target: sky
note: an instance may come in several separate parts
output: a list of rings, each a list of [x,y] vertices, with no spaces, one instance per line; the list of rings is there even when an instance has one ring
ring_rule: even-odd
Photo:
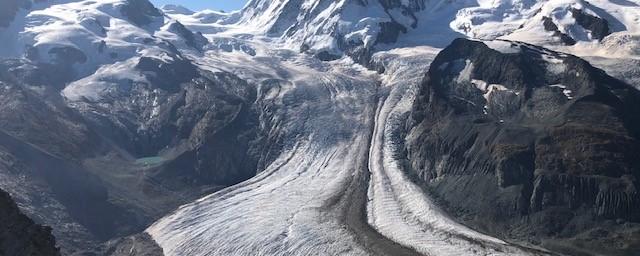
[[[151,0],[151,2],[158,7],[160,7],[166,4],[175,4],[184,6],[192,10],[197,11],[205,9],[230,11],[241,9],[245,4],[248,0]]]

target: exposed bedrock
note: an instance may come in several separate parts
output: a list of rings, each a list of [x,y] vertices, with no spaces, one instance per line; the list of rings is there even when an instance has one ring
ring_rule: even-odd
[[[425,78],[413,107],[413,117],[408,123],[409,132],[406,144],[412,175],[466,223],[484,231],[511,239],[523,239],[565,252],[575,253],[574,249],[583,246],[594,253],[628,254],[639,248],[640,196],[638,192],[640,173],[640,151],[638,137],[640,133],[640,95],[638,91],[576,57],[521,43],[491,42],[492,48],[481,42],[457,39],[436,57]],[[601,229],[607,231],[606,238],[620,237],[620,242],[614,243],[607,239],[585,242],[584,234]],[[552,243],[548,238],[562,238]]]
[[[83,121],[81,117],[65,106],[60,97],[48,96],[50,94],[56,94],[71,77],[66,69],[58,65],[44,64],[38,64],[25,60],[17,60],[7,59],[0,62],[0,85],[2,85],[0,97],[0,129],[14,137],[37,146],[53,155],[69,159],[77,159],[91,154],[95,137]]]
[[[80,160],[96,156],[107,147],[96,133],[91,131],[80,115],[67,107],[58,95],[60,84],[67,78],[56,73],[57,67],[46,64],[36,64],[22,60],[5,60],[0,65],[0,107],[0,175],[2,188],[12,193],[19,204],[25,206],[24,212],[36,221],[52,227],[64,254],[69,254],[69,248],[81,247],[85,249],[93,246],[92,241],[107,239],[117,235],[127,234],[141,228],[146,224],[137,213],[114,201],[109,186],[96,175],[88,172]]]
[[[179,56],[174,56],[173,60],[169,61],[145,57],[141,57],[135,68],[145,76],[148,82],[123,84],[114,92],[94,102],[90,101],[73,102],[74,107],[79,110],[84,117],[104,135],[135,157],[140,158],[160,156],[162,164],[150,164],[149,175],[167,186],[179,188],[195,185],[231,185],[255,175],[258,158],[251,150],[258,138],[258,118],[251,103],[255,100],[255,88],[232,74],[222,72],[214,73],[198,69],[190,61]]]
[[[163,250],[156,243],[151,236],[146,233],[142,233],[134,235],[117,239],[108,243],[102,255],[109,256],[163,256]]]
[[[568,8],[568,11],[575,20],[576,24],[586,30],[586,32],[590,34],[590,38],[601,41],[607,36],[611,34],[610,26],[608,20],[593,15],[582,9],[572,8]],[[544,29],[547,31],[553,32],[553,36],[559,38],[562,43],[566,45],[574,45],[577,43],[576,39],[572,37],[571,31],[561,31],[558,27],[553,18],[545,16],[542,19]]]
[[[576,41],[568,35],[564,33],[561,32],[558,27],[554,22],[552,18],[548,17],[543,17],[543,20],[542,18],[544,29],[547,31],[553,32],[553,36],[556,37],[560,38],[561,42],[566,45],[575,45]]]
[[[22,8],[28,8],[32,1],[26,0],[5,0],[0,3],[0,28],[8,27],[14,19],[17,12]]]
[[[0,190],[0,255],[42,256],[56,256],[61,254],[55,244],[55,239],[51,233],[51,228],[39,225],[35,223],[25,215],[21,213],[16,204],[7,192]]]
[[[580,9],[570,8],[572,15],[575,19],[577,24],[590,31],[594,39],[601,40],[605,37],[611,33],[609,26],[609,22],[605,19],[591,15]]]
[[[151,222],[179,206],[218,189],[246,180],[267,164],[283,143],[277,127],[272,126],[270,111],[273,107],[269,102],[253,102],[263,94],[256,92],[256,87],[229,73],[202,71],[185,59],[176,55],[171,60],[142,57],[130,68],[144,77],[143,81],[118,80],[112,90],[100,90],[100,96],[64,98],[60,96],[60,91],[72,76],[63,71],[59,64],[40,64],[25,60],[6,60],[0,63],[0,142],[0,186],[18,196],[17,201],[30,207],[24,211],[39,222],[53,227],[64,255],[82,251],[93,252],[100,249],[99,244],[113,238],[139,232]],[[272,83],[273,90],[278,90],[278,83]]]
[[[195,33],[185,27],[184,25],[177,21],[176,21],[169,26],[169,31],[173,32],[181,36],[185,41],[186,45],[195,49],[201,52],[205,46],[210,42],[203,36],[201,32],[197,32]]]
[[[120,7],[120,12],[128,19],[135,24],[139,26],[144,26],[149,24],[153,22],[154,20],[163,18],[163,13],[147,0],[127,0],[125,4]]]

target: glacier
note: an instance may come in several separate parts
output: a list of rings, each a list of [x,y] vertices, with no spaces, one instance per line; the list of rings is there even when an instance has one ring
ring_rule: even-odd
[[[286,110],[278,124],[296,141],[261,173],[249,180],[186,205],[150,226],[147,231],[168,255],[486,255],[546,255],[551,253],[539,248],[527,248],[477,232],[454,221],[417,185],[406,176],[401,134],[419,83],[433,58],[449,40],[462,34],[479,39],[506,39],[549,44],[548,37],[533,21],[567,5],[582,6],[580,1],[545,2],[527,1],[455,1],[448,5],[442,2],[411,4],[418,19],[408,33],[400,35],[397,44],[378,44],[370,63],[385,72],[373,73],[346,57],[322,63],[291,50],[307,44],[312,52],[326,51],[339,55],[341,42],[334,35],[343,35],[346,41],[361,41],[366,48],[375,45],[375,36],[381,29],[374,24],[391,19],[393,14],[377,3],[370,1],[363,5],[350,1],[280,1],[276,5],[254,0],[242,11],[221,16],[202,32],[216,31],[205,36],[214,42],[224,38],[257,50],[256,57],[237,52],[218,53],[200,61],[201,65],[231,71],[250,81],[278,80],[278,91],[259,91]],[[578,46],[559,46],[555,48],[576,54],[595,44],[590,37],[584,37]],[[486,44],[502,52],[518,52],[518,47],[503,41],[490,41]],[[189,28],[196,30],[203,27],[193,15],[178,14],[171,17],[184,20]],[[560,29],[567,30],[576,22],[564,19]],[[303,11],[297,16],[286,8],[298,8]],[[634,25],[630,14],[625,14],[627,22]],[[411,19],[406,19],[401,23],[411,27]],[[636,33],[631,24],[625,33]],[[599,7],[609,3],[594,1]],[[367,18],[360,18],[365,8]],[[298,96],[289,98],[288,92]]]
[[[475,39],[502,53],[519,53],[521,44],[529,43],[594,60],[595,65],[633,81],[640,81],[631,64],[640,64],[640,1],[574,0],[548,1],[520,0],[338,0],[251,0],[244,9],[229,13],[206,10],[195,12],[176,5],[165,6],[158,15],[151,15],[144,24],[137,24],[118,10],[127,0],[81,1],[55,0],[35,3],[31,11],[20,10],[8,28],[0,28],[0,38],[7,46],[0,49],[0,58],[18,58],[33,49],[41,62],[57,62],[53,49],[69,47],[85,54],[77,63],[70,63],[76,77],[59,92],[68,104],[85,100],[96,102],[112,96],[127,83],[151,83],[135,67],[142,57],[157,58],[160,66],[176,60],[190,61],[200,69],[212,72],[227,72],[256,87],[255,105],[260,111],[260,129],[278,134],[285,142],[280,153],[252,178],[182,206],[144,229],[167,255],[534,255],[553,255],[549,251],[529,245],[523,245],[481,233],[455,221],[426,190],[409,177],[403,143],[407,121],[420,84],[436,55],[456,37]],[[616,20],[604,39],[579,24],[570,9],[579,10],[588,17]],[[460,76],[484,91],[487,101],[492,91],[504,90],[502,86]],[[158,96],[142,104],[152,107],[144,119],[151,120],[159,115]],[[184,27],[206,42],[194,47],[180,34]],[[554,83],[566,99],[572,100],[572,91]],[[20,185],[4,181],[0,180],[3,186],[21,192]],[[570,36],[575,44],[565,44],[558,35]],[[547,18],[558,31],[549,31],[543,22]],[[558,72],[564,71],[562,65],[549,66]],[[60,218],[71,219],[60,210]],[[146,94],[157,95],[156,89]]]
[[[378,254],[437,255],[546,255],[541,251],[522,248],[472,230],[453,221],[417,186],[405,177],[396,151],[400,124],[408,112],[417,86],[422,79],[421,70],[425,70],[440,49],[430,47],[403,48],[375,54],[373,60],[387,69],[383,75],[368,70],[346,58],[330,62],[322,62],[308,56],[285,50],[274,50],[260,42],[244,41],[258,51],[256,57],[240,52],[218,53],[200,61],[199,65],[227,69],[250,81],[277,80],[277,88],[259,88],[259,98],[282,104],[281,111],[273,117],[281,120],[278,124],[294,142],[276,160],[254,178],[181,207],[175,212],[153,224],[147,231],[164,250],[166,255],[374,255]]]

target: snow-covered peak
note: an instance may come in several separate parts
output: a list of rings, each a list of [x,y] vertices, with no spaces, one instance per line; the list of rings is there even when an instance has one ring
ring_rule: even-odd
[[[420,46],[443,48],[456,38],[463,37],[486,40],[501,39],[531,43],[578,55],[614,56],[627,58],[640,56],[640,1],[578,0],[541,1],[535,0],[463,0],[446,1],[426,0],[252,0],[240,11],[226,13],[208,10],[194,12],[178,5],[167,5],[158,10],[148,0],[106,0],[100,1],[78,0],[58,0],[34,3],[29,6],[22,6],[26,0],[12,0],[15,11],[14,17],[5,28],[0,28],[0,39],[5,44],[0,51],[1,57],[19,57],[24,56],[44,62],[60,61],[60,52],[75,52],[76,58],[64,61],[77,67],[80,78],[90,74],[101,66],[139,56],[142,52],[158,55],[163,52],[178,50],[182,52],[196,51],[240,49],[251,54],[251,47],[241,46],[256,40],[262,40],[273,48],[281,48],[308,53],[324,60],[332,60],[347,55],[360,63],[367,63],[374,52],[398,48]]]
[[[469,7],[463,8],[458,11],[450,25],[452,29],[473,38],[486,39],[493,39],[516,30],[521,26],[523,21],[535,15],[537,11],[543,3],[542,1],[528,0],[504,0],[488,1],[478,0],[477,4],[471,2]]]
[[[4,44],[0,52],[0,57],[25,57],[38,62],[66,64],[73,67],[78,78],[92,74],[102,66],[125,61],[135,57],[175,54],[179,50],[185,52],[202,50],[207,41],[200,34],[192,32],[181,24],[173,20],[146,0],[107,0],[97,1],[86,0],[82,1],[52,1],[48,3],[40,3],[22,8],[17,12],[15,20],[5,29],[0,29],[0,38]]]
[[[478,1],[478,5],[459,10],[454,20],[451,24],[451,28],[472,38],[487,39],[492,39],[502,36],[513,39],[542,43],[558,42],[571,45],[581,41],[601,40],[605,37],[614,32],[626,31],[636,33],[638,10],[637,6],[603,0],[590,1],[576,0],[536,1]]]
[[[164,13],[169,14],[176,14],[191,15],[195,13],[195,12],[181,5],[168,4],[163,6],[162,7],[161,9]]]
[[[487,39],[493,39],[497,38],[520,41],[541,45],[550,46],[560,50],[580,55],[616,56],[620,57],[639,56],[638,43],[637,39],[640,34],[640,1],[627,1],[623,2],[603,0],[586,1],[578,0],[560,0],[556,1],[534,1],[527,4],[505,1],[500,9],[493,9],[487,6],[473,7],[461,9],[451,24],[452,28],[472,38]]]
[[[178,8],[165,6],[163,9],[164,13],[170,18],[178,21],[189,29],[195,32],[199,32],[206,35],[213,35],[228,31],[237,21],[241,11],[226,12],[211,10],[207,9],[195,12],[191,11],[187,12]]]
[[[239,12],[228,14],[219,13],[183,15],[170,15],[192,29],[207,34],[226,33],[226,36],[237,34],[249,34],[274,38],[286,48],[316,55],[322,59],[334,59],[347,54],[363,63],[372,52],[396,48],[426,45],[432,47],[443,48],[456,38],[463,37],[486,40],[503,39],[533,43],[580,55],[585,53],[610,56],[612,52],[618,51],[619,56],[638,56],[638,49],[624,42],[636,40],[639,34],[640,1],[578,0],[461,0],[447,1],[425,0],[343,0],[339,1],[325,0],[252,0]]]
[[[418,0],[402,1],[398,0],[380,1],[344,0],[340,1],[324,0],[282,0],[278,1],[254,0],[248,3],[241,13],[236,23],[253,32],[279,38],[290,48],[311,53],[327,59],[336,58],[345,54],[353,56],[369,50],[376,44],[382,42],[395,42],[400,31],[404,31],[418,22],[414,14],[425,7],[425,0]]]

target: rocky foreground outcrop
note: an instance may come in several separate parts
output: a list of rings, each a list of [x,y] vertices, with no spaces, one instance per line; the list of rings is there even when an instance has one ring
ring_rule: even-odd
[[[536,46],[503,41],[483,42],[457,39],[437,56],[425,77],[414,105],[406,143],[411,175],[465,223],[479,230],[509,239],[523,240],[562,252],[587,255],[600,253],[620,255],[631,255],[640,249],[640,198],[638,194],[640,171],[640,92],[576,57],[551,51]]]
[[[151,236],[146,233],[141,233],[134,235],[117,239],[106,244],[105,249],[102,254],[106,256],[163,256],[163,249],[158,246]]]
[[[41,256],[52,256],[61,255],[58,249],[55,245],[55,239],[51,233],[51,228],[39,225],[35,223],[25,215],[21,213],[16,204],[12,199],[10,195],[4,191],[0,190],[0,255]]]

